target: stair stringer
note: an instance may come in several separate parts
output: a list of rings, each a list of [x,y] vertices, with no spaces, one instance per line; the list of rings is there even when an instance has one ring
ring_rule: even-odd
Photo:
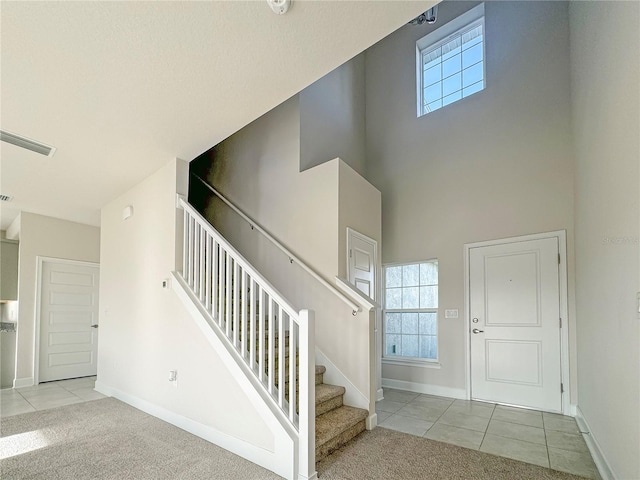
[[[172,288],[184,305],[207,340],[212,346],[219,356],[224,365],[228,369],[274,435],[275,452],[270,452],[263,449],[258,453],[255,448],[251,451],[236,448],[232,445],[228,444],[220,446],[246,459],[278,474],[288,479],[298,479],[298,433],[275,402],[265,390],[264,386],[257,379],[211,316],[201,305],[198,299],[179,273],[172,272]]]

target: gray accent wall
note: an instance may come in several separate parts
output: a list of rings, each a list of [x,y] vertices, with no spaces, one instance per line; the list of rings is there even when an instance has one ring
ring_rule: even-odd
[[[364,175],[365,163],[365,60],[363,53],[331,72],[299,93],[300,123],[300,172],[330,160],[339,157],[360,174]]]
[[[468,243],[557,230],[568,230],[568,244],[572,403],[576,399],[573,236],[573,157],[571,135],[568,4],[564,2],[485,2],[486,52],[486,90],[417,119],[416,88],[416,40],[476,5],[476,2],[445,2],[440,4],[438,21],[435,25],[405,26],[365,51],[367,177],[382,193],[383,263],[409,262],[438,258],[440,271],[439,324],[439,368],[383,365],[383,378],[429,386],[431,393],[463,396],[465,389],[465,337],[463,245]],[[460,319],[444,319],[444,309],[459,309]]]

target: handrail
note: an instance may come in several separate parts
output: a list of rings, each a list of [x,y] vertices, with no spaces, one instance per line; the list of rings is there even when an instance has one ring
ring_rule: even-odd
[[[368,311],[375,309],[381,308],[381,305],[368,296],[363,293],[347,280],[343,278],[336,276],[335,278],[336,284],[339,288],[349,295],[353,297],[356,301],[366,308],[367,312]]]
[[[276,239],[266,230],[250,217],[246,214],[198,175],[191,174],[208,188],[212,192],[249,224],[265,236],[268,240],[289,257],[291,263],[295,262],[303,269],[353,309],[352,313],[354,316],[363,309],[352,301],[335,287],[333,286],[314,270],[297,257],[281,243]]]

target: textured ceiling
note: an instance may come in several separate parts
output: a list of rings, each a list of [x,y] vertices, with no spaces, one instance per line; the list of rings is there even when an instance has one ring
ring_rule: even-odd
[[[58,147],[52,159],[1,142],[0,193],[15,196],[14,202],[2,205],[2,229],[6,228],[20,209],[98,226],[100,208],[173,158],[190,160],[395,30],[435,2],[431,1],[294,1],[290,12],[280,17],[272,13],[265,1],[93,2],[0,2],[1,25],[0,38],[0,128]]]

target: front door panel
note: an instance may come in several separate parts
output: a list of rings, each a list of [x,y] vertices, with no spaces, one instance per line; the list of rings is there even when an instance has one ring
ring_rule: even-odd
[[[508,243],[470,249],[471,378],[472,398],[482,400],[528,407],[549,411],[562,411],[559,312],[558,239],[554,238]]]

